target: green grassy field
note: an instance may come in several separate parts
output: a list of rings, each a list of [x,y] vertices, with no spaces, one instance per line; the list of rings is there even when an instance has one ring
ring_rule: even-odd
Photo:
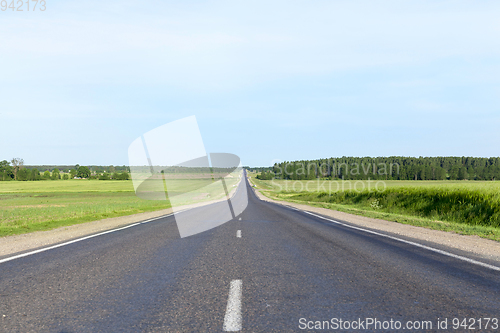
[[[277,180],[261,181],[251,175],[253,182],[268,196],[275,199],[305,204],[337,210],[355,214],[378,218],[441,230],[452,231],[464,234],[471,234],[500,241],[500,182],[452,181],[385,181],[376,187],[377,182],[372,181],[370,191],[368,181],[291,181]]]
[[[0,182],[0,237],[5,236],[43,230],[102,219],[170,208],[170,201],[146,200],[142,199],[135,195],[132,181],[74,180],[60,180],[58,181],[32,181],[24,182],[16,181]],[[219,188],[207,187],[190,192],[190,196],[179,197],[175,204],[185,204],[216,199],[225,195]],[[197,187],[194,181],[179,181],[170,184],[176,190],[184,189],[191,190]],[[234,188],[238,180],[238,176],[225,180],[229,191]]]
[[[257,182],[260,188],[276,191],[293,192],[316,192],[320,191],[333,192],[353,190],[353,189],[360,190],[378,190],[400,188],[437,188],[445,190],[455,190],[459,189],[480,191],[484,193],[500,193],[500,181],[407,181],[392,180],[382,181],[375,181],[359,180],[343,181],[335,180],[331,181],[323,180],[259,180],[255,178],[255,175],[249,175]]]
[[[83,180],[68,180],[46,181],[28,181],[24,182],[18,181],[12,181],[0,182],[0,194],[11,193],[40,193],[53,192],[57,193],[64,192],[135,192],[131,180],[124,181],[106,180]]]
[[[8,182],[0,182],[0,236],[10,235],[48,229],[106,218],[126,215],[169,208],[170,204],[166,201],[149,201],[138,198],[135,194],[131,181],[66,180],[68,181]]]

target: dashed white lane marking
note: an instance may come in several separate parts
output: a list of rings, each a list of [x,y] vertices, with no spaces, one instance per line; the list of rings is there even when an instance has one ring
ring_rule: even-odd
[[[349,228],[358,230],[373,234],[379,236],[385,237],[391,239],[418,247],[441,254],[447,256],[451,257],[471,263],[477,265],[491,269],[496,271],[500,271],[500,267],[495,266],[462,256],[458,255],[431,247],[414,242],[387,235],[370,230],[350,225],[337,221],[330,219],[324,217],[307,211],[302,211],[308,214]]]
[[[20,258],[46,251],[60,247],[78,242],[110,233],[122,230],[133,227],[139,225],[151,222],[159,219],[168,217],[174,215],[172,214],[166,215],[151,219],[129,225],[119,228],[106,231],[100,233],[87,236],[62,243],[32,251],[13,256],[8,258],[0,259],[0,264],[6,262]]]
[[[241,238],[241,230],[237,230],[236,237]]]
[[[242,291],[242,280],[231,280],[230,287],[226,312],[224,320],[223,329],[225,331],[235,332],[236,331],[240,331],[242,327],[241,305]]]

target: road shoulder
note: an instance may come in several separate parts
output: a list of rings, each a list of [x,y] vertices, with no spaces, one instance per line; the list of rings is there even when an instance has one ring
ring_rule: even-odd
[[[0,238],[0,256],[4,256],[25,251],[39,248],[82,237],[92,234],[109,230],[125,226],[134,223],[158,217],[172,213],[172,208],[162,210],[125,216],[111,218],[62,227],[45,231],[38,231],[30,233],[4,237]]]

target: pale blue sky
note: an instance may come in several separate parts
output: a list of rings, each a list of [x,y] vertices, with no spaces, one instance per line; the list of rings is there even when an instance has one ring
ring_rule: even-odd
[[[195,114],[208,152],[225,152],[239,155],[244,165],[269,165],[275,160],[291,160],[343,156],[450,156],[500,156],[500,2],[496,1],[187,1],[66,1],[47,0],[47,11],[25,12],[0,11],[0,160],[23,157],[26,164],[127,164],[127,150],[130,143],[141,134],[166,123]]]

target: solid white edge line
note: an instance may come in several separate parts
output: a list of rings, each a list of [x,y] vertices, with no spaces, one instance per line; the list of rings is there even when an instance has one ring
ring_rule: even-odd
[[[122,230],[136,226],[142,224],[148,223],[159,219],[168,217],[174,215],[173,213],[169,214],[139,222],[115,229],[110,230],[95,234],[79,238],[69,241],[51,246],[28,252],[2,259],[0,259],[0,264],[6,262],[13,260],[31,255],[64,246],[85,240],[106,234]]]
[[[236,237],[241,238],[241,230],[237,230],[237,232]]]
[[[242,280],[232,280],[230,284],[230,288],[224,321],[223,328],[224,331],[229,331],[233,332],[236,331],[240,331],[242,328],[241,304],[242,294]]]
[[[477,265],[497,271],[500,271],[500,267],[495,266],[462,256],[458,255],[431,247],[414,242],[388,235],[363,228],[350,225],[337,221],[328,218],[306,211],[302,210],[302,212],[334,223],[340,225],[353,229],[366,232],[368,233],[387,238],[418,247],[441,254],[447,256],[462,260]]]

